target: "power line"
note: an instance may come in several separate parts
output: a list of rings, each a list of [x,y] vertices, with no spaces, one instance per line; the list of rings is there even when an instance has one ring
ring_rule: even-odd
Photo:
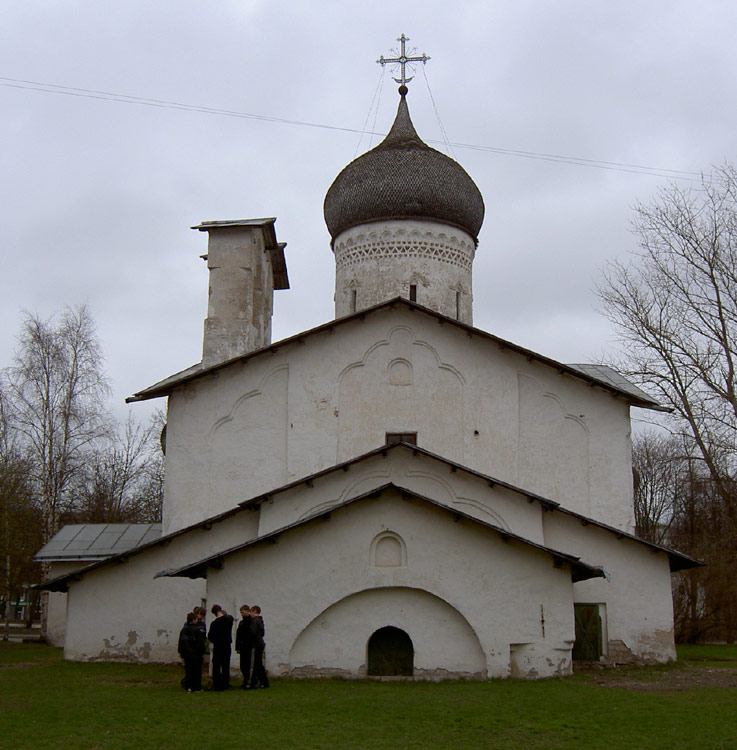
[[[0,76],[0,86],[70,96],[184,111],[300,126],[352,133],[367,134],[380,137],[386,133],[277,117],[153,98],[149,98],[104,91],[5,77]],[[657,177],[700,182],[703,175],[698,172],[672,169],[618,162],[489,146],[428,139],[430,143],[509,156],[554,162],[601,169],[648,175]]]

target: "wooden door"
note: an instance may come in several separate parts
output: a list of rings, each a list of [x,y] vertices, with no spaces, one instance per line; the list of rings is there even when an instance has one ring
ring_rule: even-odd
[[[575,641],[572,656],[574,660],[589,661],[598,661],[602,654],[602,624],[598,604],[576,604],[574,605],[575,625]]]

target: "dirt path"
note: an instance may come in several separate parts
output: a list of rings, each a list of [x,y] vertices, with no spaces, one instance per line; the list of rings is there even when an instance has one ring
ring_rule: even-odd
[[[591,675],[591,683],[599,686],[620,688],[638,691],[655,691],[659,692],[682,691],[703,687],[737,688],[737,663],[730,659],[722,665],[713,660],[703,663],[693,660],[683,662],[677,666],[664,669],[652,668],[632,668],[603,670]]]

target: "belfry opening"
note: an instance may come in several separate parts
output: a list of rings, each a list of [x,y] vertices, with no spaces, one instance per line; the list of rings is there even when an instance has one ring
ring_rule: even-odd
[[[367,648],[367,675],[372,676],[413,676],[414,662],[414,647],[411,639],[405,631],[392,626],[386,626],[375,631],[369,638]]]

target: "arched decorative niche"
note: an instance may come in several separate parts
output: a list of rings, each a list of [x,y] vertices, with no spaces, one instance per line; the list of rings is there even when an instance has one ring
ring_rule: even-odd
[[[406,546],[403,539],[397,533],[390,531],[380,532],[373,540],[370,549],[370,566],[377,568],[382,568],[405,567],[407,564]]]
[[[411,364],[407,359],[398,358],[389,363],[388,370],[388,381],[390,385],[401,386],[411,385],[413,381],[413,373]]]

